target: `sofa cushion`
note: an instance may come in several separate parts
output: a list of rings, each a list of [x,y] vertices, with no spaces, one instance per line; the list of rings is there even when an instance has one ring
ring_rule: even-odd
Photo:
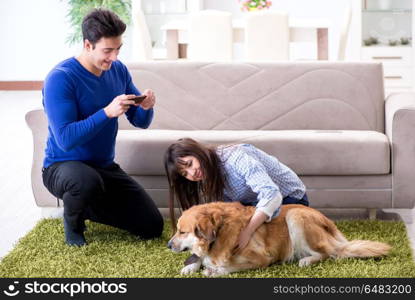
[[[139,90],[153,89],[157,97],[156,110],[151,126],[152,129],[189,130],[369,130],[384,132],[384,108],[383,75],[381,63],[355,62],[259,62],[255,63],[239,62],[223,63],[180,61],[151,62],[135,63],[128,65],[133,81]]]
[[[241,131],[225,130],[197,130],[193,131],[171,130],[120,130],[117,137],[116,150],[116,160],[127,173],[133,175],[164,175],[163,156],[168,146],[179,138],[188,137],[193,138],[201,142],[213,144],[244,143],[251,143],[268,153],[275,156],[282,162],[287,165],[300,175],[367,175],[388,174],[390,170],[390,151],[388,138],[384,134],[374,131],[318,130],[291,130],[265,131],[245,130]]]

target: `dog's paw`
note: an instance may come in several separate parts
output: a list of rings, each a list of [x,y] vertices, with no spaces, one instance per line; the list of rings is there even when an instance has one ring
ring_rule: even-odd
[[[315,258],[312,256],[307,256],[309,257],[305,257],[299,260],[299,266],[301,267],[305,267],[309,266],[315,262]]]
[[[318,262],[322,260],[323,259],[321,255],[319,254],[315,254],[307,257],[305,257],[299,260],[299,265],[300,267],[304,267],[309,266]]]
[[[214,269],[210,268],[205,268],[202,272],[203,275],[208,277],[212,277],[214,276],[213,274],[215,273]]]
[[[204,275],[208,277],[216,277],[226,275],[230,272],[225,269],[220,267],[218,268],[207,268],[202,272],[203,274]]]
[[[182,268],[180,273],[183,275],[189,275],[194,273],[198,271],[199,271],[200,267],[200,263],[191,263],[193,264],[186,265],[186,266]]]

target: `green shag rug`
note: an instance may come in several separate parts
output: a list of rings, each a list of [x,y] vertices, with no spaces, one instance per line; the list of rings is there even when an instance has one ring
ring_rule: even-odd
[[[166,245],[171,233],[170,223],[166,221],[165,229],[161,238],[149,241],[141,241],[127,232],[103,225],[91,222],[87,222],[86,238],[89,244],[84,247],[69,247],[64,242],[62,219],[44,219],[29,233],[21,239],[13,251],[3,258],[0,264],[0,277],[46,277],[55,278],[78,277],[84,278],[105,277],[137,278],[148,277],[154,278],[191,277],[204,277],[201,273],[190,276],[181,276],[180,273],[184,260],[189,256],[189,252],[177,254],[169,250]],[[348,239],[365,239],[381,241],[391,244],[393,248],[389,256],[375,259],[350,259],[334,260],[330,259],[309,267],[300,268],[297,263],[276,264],[264,269],[250,270],[231,274],[226,277],[239,278],[291,278],[295,277],[316,278],[409,277],[415,278],[415,265],[406,232],[404,223],[397,221],[386,221],[355,220],[351,221],[339,221],[335,223]]]

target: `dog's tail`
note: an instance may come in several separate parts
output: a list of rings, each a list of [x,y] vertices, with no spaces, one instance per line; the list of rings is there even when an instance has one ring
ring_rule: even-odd
[[[342,258],[355,257],[359,258],[374,257],[384,256],[388,254],[391,249],[391,246],[385,243],[373,241],[363,240],[351,240],[353,241],[348,241],[338,246],[336,253],[337,258]]]

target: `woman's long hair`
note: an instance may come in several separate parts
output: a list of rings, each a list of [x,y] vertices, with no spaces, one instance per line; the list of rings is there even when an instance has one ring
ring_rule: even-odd
[[[185,210],[194,205],[208,202],[223,201],[223,192],[225,185],[225,177],[223,171],[222,164],[216,152],[216,147],[208,147],[190,138],[183,138],[170,145],[165,153],[164,159],[164,163],[169,185],[169,211],[172,224],[174,231],[176,228],[176,221],[174,212],[176,200],[181,210]],[[203,172],[204,178],[200,181],[191,181],[187,179],[180,174],[180,170],[185,166],[185,162],[181,158],[187,156],[192,156],[198,159]]]

